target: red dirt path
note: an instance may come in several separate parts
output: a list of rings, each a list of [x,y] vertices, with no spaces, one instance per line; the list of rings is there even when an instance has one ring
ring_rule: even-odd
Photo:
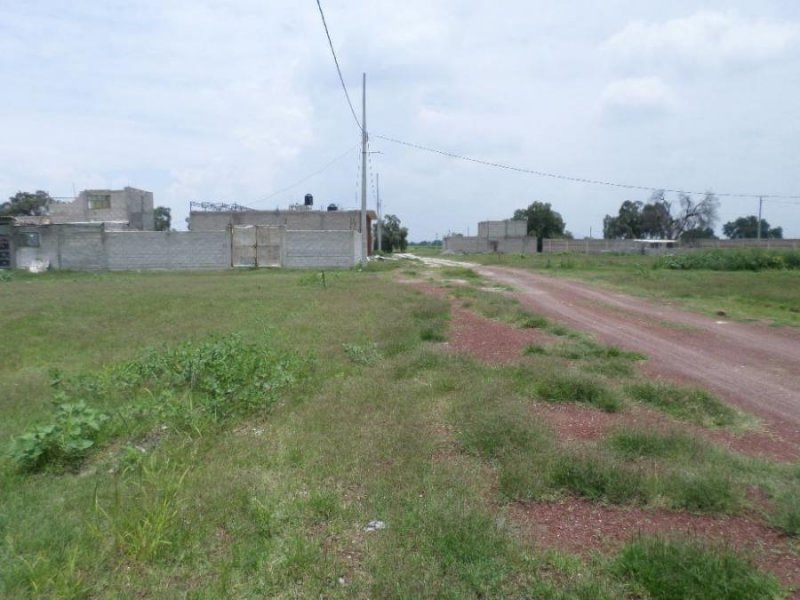
[[[734,323],[724,323],[616,294],[595,290],[581,284],[504,269],[481,269],[483,274],[523,290],[515,296],[534,311],[596,335],[603,341],[648,354],[649,360],[645,371],[657,377],[664,377],[681,383],[708,386],[727,400],[765,419],[770,432],[740,434],[680,425],[743,452],[785,460],[796,460],[800,446],[800,400],[796,391],[800,369],[800,336],[795,332]],[[684,512],[605,505],[577,499],[548,503],[516,503],[510,507],[510,517],[543,546],[558,548],[584,556],[592,551],[613,552],[638,534],[683,534],[727,545],[748,554],[759,567],[776,575],[791,591],[791,597],[800,600],[800,544],[763,523],[756,513],[732,516],[697,515]],[[454,304],[449,344],[451,349],[466,352],[483,362],[498,363],[518,361],[525,346],[531,343],[547,343],[548,337],[540,332],[521,330],[477,315]],[[613,428],[645,426],[664,428],[676,426],[667,415],[642,407],[634,407],[622,413],[608,414],[583,405],[535,403],[531,409],[549,421],[563,441],[600,439]],[[767,390],[777,390],[777,402],[762,394],[747,395],[760,384]],[[423,291],[446,299],[447,291],[435,286],[416,285]],[[677,323],[681,328],[665,326],[665,322]]]

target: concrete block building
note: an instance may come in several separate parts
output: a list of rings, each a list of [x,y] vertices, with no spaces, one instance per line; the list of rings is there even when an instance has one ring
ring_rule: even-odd
[[[54,201],[47,206],[47,214],[41,221],[46,224],[91,223],[106,223],[108,228],[116,228],[123,230],[154,231],[154,201],[152,192],[129,187],[119,190],[84,190],[72,201]]]
[[[443,251],[458,253],[487,253],[491,252],[512,253],[521,253],[536,252],[536,238],[527,235],[527,222],[520,220],[504,220],[500,221],[484,221],[478,223],[478,236],[449,235],[443,239]]]

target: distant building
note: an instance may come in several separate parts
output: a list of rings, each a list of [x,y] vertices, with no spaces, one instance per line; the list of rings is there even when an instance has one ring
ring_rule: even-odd
[[[43,218],[43,224],[92,223],[105,223],[110,227],[127,230],[151,231],[155,229],[154,220],[154,201],[152,192],[129,187],[119,190],[84,190],[72,201],[54,201],[48,205],[48,214]]]
[[[523,220],[503,220],[478,222],[478,236],[453,235],[445,237],[443,241],[443,250],[455,253],[487,253],[491,252],[512,253],[527,253],[536,251],[536,238],[527,235],[527,222]]]

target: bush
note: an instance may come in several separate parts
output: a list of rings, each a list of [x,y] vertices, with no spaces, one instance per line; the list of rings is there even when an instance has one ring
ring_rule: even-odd
[[[616,573],[638,584],[655,600],[691,599],[744,600],[772,599],[782,597],[781,588],[773,576],[762,573],[749,562],[727,548],[708,547],[696,541],[686,540],[669,540],[653,537],[644,537],[624,546],[614,563],[613,569]]]
[[[104,423],[108,420],[108,416],[87,406],[83,401],[72,403],[63,403],[58,406],[52,422],[46,425],[37,426],[16,438],[13,443],[11,455],[20,470],[27,471],[39,471],[49,466],[62,468],[79,463],[94,444]]]

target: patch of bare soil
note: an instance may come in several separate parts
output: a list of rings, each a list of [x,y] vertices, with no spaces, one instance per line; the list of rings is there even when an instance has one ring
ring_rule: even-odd
[[[521,360],[524,350],[528,345],[553,343],[552,337],[536,329],[519,329],[511,325],[486,318],[459,306],[457,301],[450,298],[446,289],[438,286],[425,283],[414,283],[413,287],[429,295],[442,299],[450,300],[452,308],[449,337],[447,344],[448,349],[455,352],[463,352],[483,362],[490,364],[510,363]]]
[[[492,364],[509,363],[521,360],[525,347],[532,344],[543,344],[552,343],[550,336],[534,329],[519,329],[507,324],[488,319],[463,308],[453,308],[449,340],[449,348],[454,351],[466,353],[483,362]]]
[[[571,552],[585,557],[593,551],[608,553],[616,551],[627,542],[642,534],[685,535],[724,545],[750,556],[755,564],[764,570],[774,574],[793,591],[793,598],[800,598],[800,551],[796,542],[781,533],[760,523],[756,515],[726,516],[699,515],[656,509],[608,506],[577,499],[569,499],[558,502],[518,503],[510,507],[510,517],[542,546]]]

